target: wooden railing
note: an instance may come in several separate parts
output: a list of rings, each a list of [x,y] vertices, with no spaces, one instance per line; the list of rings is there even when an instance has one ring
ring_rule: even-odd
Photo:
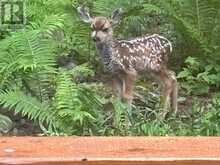
[[[214,137],[5,137],[7,138],[2,137],[0,140],[0,165],[13,164],[18,164],[23,165],[27,164],[42,165],[117,165],[190,165],[220,165],[220,138]]]

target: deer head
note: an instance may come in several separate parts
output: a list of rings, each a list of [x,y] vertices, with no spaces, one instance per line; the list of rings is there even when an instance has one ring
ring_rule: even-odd
[[[95,17],[91,17],[87,8],[83,7],[78,7],[77,9],[79,13],[81,18],[85,23],[89,23],[91,26],[92,32],[91,36],[93,40],[97,43],[101,42],[102,43],[112,40],[113,36],[113,29],[116,24],[118,24],[122,16],[122,10],[121,8],[114,10],[110,18],[106,17],[100,17],[102,16]]]

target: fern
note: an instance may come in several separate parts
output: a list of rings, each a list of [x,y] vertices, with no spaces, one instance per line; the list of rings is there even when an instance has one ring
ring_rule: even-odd
[[[150,0],[119,0],[115,1],[98,0],[94,1],[90,0],[37,0],[29,0],[24,2],[26,3],[26,10],[27,24],[24,29],[4,32],[0,29],[0,103],[14,111],[38,123],[44,133],[52,135],[71,135],[75,134],[80,135],[126,135],[134,132],[138,135],[164,135],[168,133],[174,134],[177,122],[173,122],[175,126],[172,125],[170,121],[158,123],[157,117],[159,113],[158,107],[159,97],[150,96],[149,91],[143,90],[144,82],[141,87],[142,94],[136,95],[132,115],[127,112],[128,108],[119,101],[109,99],[110,90],[102,85],[97,84],[95,74],[100,72],[98,68],[95,48],[91,41],[89,26],[82,23],[78,15],[76,8],[80,5],[88,6],[93,16],[105,16],[110,17],[111,12],[115,9],[120,7],[124,10],[123,19],[120,25],[114,31],[114,35],[121,38],[132,37],[142,35],[148,33],[161,33],[170,39],[174,44],[176,56],[170,56],[172,66],[180,66],[176,70],[181,69],[181,64],[188,66],[179,75],[179,79],[185,81],[190,85],[192,84],[198,88],[202,84],[204,89],[208,89],[212,86],[219,88],[219,78],[220,70],[219,61],[220,39],[219,34],[220,30],[219,11],[220,4],[218,0],[160,0],[156,1]],[[61,56],[67,52],[67,56],[72,55],[74,66],[69,70],[58,68],[56,61],[57,57]],[[113,106],[114,112],[106,113],[102,105],[110,103]],[[179,128],[185,128],[180,134],[189,134],[184,124],[178,120],[182,124]],[[128,115],[133,125],[127,129]],[[186,65],[182,60],[190,56],[193,58],[188,58]],[[178,65],[174,65],[172,61],[179,61]],[[198,63],[196,63],[192,59],[198,59]],[[95,71],[90,68],[96,68]],[[114,128],[111,126],[114,122]],[[194,63],[189,65],[188,62]]]
[[[12,129],[13,125],[13,123],[11,119],[7,116],[0,114],[0,134],[3,133],[7,133]]]
[[[53,114],[55,113],[50,109],[50,108],[49,104],[45,102],[42,103],[37,100],[34,98],[26,95],[20,91],[16,90],[18,91],[11,91],[1,92],[0,95],[0,102],[3,106],[8,108],[12,110],[14,110],[15,114],[20,113],[22,116],[27,117],[31,120],[37,121],[41,124],[53,125],[55,123]]]
[[[129,127],[132,121],[131,120],[131,111],[130,113],[131,107],[125,103],[122,102],[118,99],[113,99],[112,102],[114,109],[114,122],[113,124],[116,129],[115,132],[115,134],[122,135],[127,135],[128,133]]]
[[[83,64],[82,64],[75,67],[70,71],[72,75],[76,80],[78,76],[82,77],[85,77],[94,76],[95,74],[93,70],[91,69],[87,63]]]
[[[183,7],[181,12],[184,13],[183,16],[184,17],[192,24],[196,26],[196,27],[200,33],[205,32],[207,32],[206,33],[210,31],[210,27],[212,27],[214,22],[216,11],[210,3],[206,0],[197,0],[193,1],[189,0],[187,0],[182,3],[183,4],[182,7]]]
[[[61,126],[62,129],[62,124],[65,129],[68,128],[73,131],[75,127],[81,127],[86,125],[87,127],[96,121],[96,120],[99,115],[98,116],[98,111],[101,107],[101,103],[95,96],[92,92],[92,91],[88,89],[82,85],[73,83],[71,76],[67,71],[63,70],[61,70],[57,80],[57,86],[54,103],[53,107],[57,110],[56,111],[57,115],[59,116],[58,119],[62,123]]]

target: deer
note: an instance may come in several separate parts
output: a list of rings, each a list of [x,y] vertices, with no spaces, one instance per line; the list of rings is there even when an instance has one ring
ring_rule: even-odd
[[[113,88],[118,94],[122,99],[131,104],[134,96],[133,97],[134,84],[137,78],[138,74],[144,74],[144,73],[152,75],[153,78],[162,88],[163,108],[167,110],[171,109],[177,113],[177,95],[178,97],[177,80],[175,74],[172,70],[169,70],[167,66],[169,53],[170,55],[172,51],[172,45],[170,41],[166,38],[158,34],[149,34],[131,39],[125,40],[115,38],[113,34],[115,26],[120,22],[123,16],[123,12],[121,8],[115,9],[112,13],[111,17],[97,16],[91,18],[88,8],[80,6],[77,9],[80,17],[85,23],[90,24],[92,30],[91,35],[92,38],[95,43],[98,52],[105,69],[112,75]]]

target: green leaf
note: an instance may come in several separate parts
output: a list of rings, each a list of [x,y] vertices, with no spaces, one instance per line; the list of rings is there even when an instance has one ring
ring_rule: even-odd
[[[11,119],[7,116],[0,114],[0,133],[7,133],[12,129],[13,125],[13,123]]]

